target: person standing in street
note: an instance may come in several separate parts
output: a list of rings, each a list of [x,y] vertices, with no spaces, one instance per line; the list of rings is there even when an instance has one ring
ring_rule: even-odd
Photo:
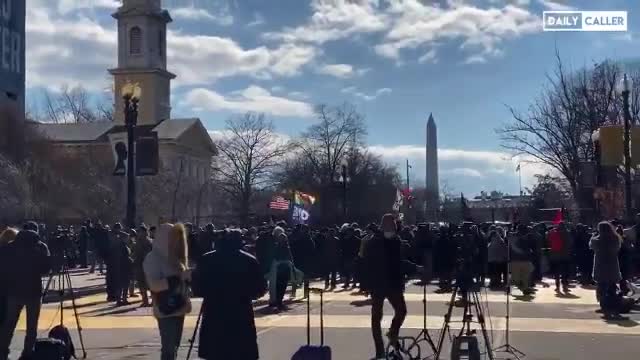
[[[22,309],[26,307],[26,332],[24,340],[24,346],[21,358],[27,359],[33,353],[36,340],[43,291],[41,278],[51,270],[51,257],[47,246],[39,239],[37,223],[28,222],[13,241],[4,246],[0,252],[0,283],[6,294],[6,319],[0,326],[0,360],[8,359],[11,341]]]
[[[153,313],[158,323],[161,342],[161,360],[176,360],[179,346],[182,338],[185,315],[191,312],[191,303],[188,294],[188,283],[191,279],[191,273],[188,267],[188,254],[187,235],[184,226],[180,224],[162,224],[157,229],[156,237],[154,240],[152,249],[143,262],[144,273],[153,298]]]
[[[107,269],[107,287],[109,290],[109,279],[112,283],[112,297],[110,301],[115,301],[117,306],[121,306],[128,305],[127,297],[132,267],[130,250],[127,244],[129,240],[129,234],[123,231],[120,223],[114,225],[111,235],[110,246]]]
[[[149,307],[150,305],[148,294],[148,286],[144,274],[143,264],[146,257],[152,250],[152,242],[147,229],[146,225],[141,225],[138,230],[137,237],[133,251],[133,268],[134,278],[137,283],[142,299],[141,307]]]
[[[193,289],[195,295],[203,297],[203,313],[199,344],[199,357],[203,359],[222,359],[255,360],[259,358],[256,329],[252,301],[259,298],[266,292],[267,284],[256,258],[241,250],[242,244],[242,236],[239,230],[229,230],[224,237],[217,244],[215,251],[207,253],[202,257],[193,274]],[[239,344],[231,347],[230,344]]]
[[[550,258],[551,268],[555,278],[556,292],[560,294],[562,284],[562,290],[566,293],[570,292],[569,285],[569,278],[571,275],[571,267],[572,261],[571,257],[574,245],[573,238],[565,222],[562,222],[558,224],[557,228],[549,232],[549,244],[551,249]]]
[[[598,235],[591,238],[589,246],[594,252],[594,257],[593,278],[597,284],[596,297],[606,318],[607,317],[617,315],[618,309],[616,309],[617,287],[618,282],[622,280],[619,261],[618,254],[622,246],[622,240],[616,232],[611,224],[607,222],[601,222],[598,226]]]
[[[380,230],[368,241],[363,249],[363,277],[364,287],[372,296],[371,320],[372,332],[375,348],[375,359],[386,359],[384,342],[382,335],[381,323],[383,316],[383,307],[385,298],[389,301],[394,310],[394,315],[388,335],[389,342],[393,344],[397,342],[399,332],[407,313],[407,308],[404,296],[406,275],[417,271],[420,267],[402,258],[401,242],[393,215],[388,213],[382,217]]]
[[[79,260],[81,268],[88,268],[88,250],[90,239],[89,240],[90,235],[86,226],[82,226],[78,235],[78,240]]]

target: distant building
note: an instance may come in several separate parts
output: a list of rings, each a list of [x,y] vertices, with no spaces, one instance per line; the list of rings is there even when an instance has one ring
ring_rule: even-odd
[[[187,183],[195,184],[194,191],[199,191],[209,180],[214,158],[217,153],[216,147],[199,118],[174,119],[170,118],[170,81],[177,76],[166,70],[166,38],[167,24],[172,21],[168,11],[161,8],[159,0],[124,0],[123,5],[112,15],[118,21],[118,68],[108,70],[114,76],[115,102],[115,122],[67,124],[39,123],[35,125],[37,130],[59,148],[71,151],[98,153],[101,161],[113,162],[109,134],[123,131],[124,119],[124,104],[119,90],[127,83],[137,83],[142,91],[139,107],[138,125],[157,133],[159,141],[160,176],[171,173],[180,178],[183,185]],[[158,209],[148,209],[142,202],[139,206],[139,220],[154,223],[160,218],[169,219],[171,215],[171,205]],[[198,214],[207,214],[206,205],[194,200],[189,202],[187,213],[177,214],[181,220],[190,220]],[[123,176],[113,179],[114,190],[120,192],[124,203],[125,188]]]

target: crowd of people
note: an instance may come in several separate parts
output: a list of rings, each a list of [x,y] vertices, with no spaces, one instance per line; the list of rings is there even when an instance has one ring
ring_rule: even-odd
[[[157,228],[144,225],[126,230],[119,223],[110,227],[99,222],[85,221],[76,233],[73,227],[59,227],[49,234],[44,226],[29,221],[20,229],[7,228],[0,236],[0,284],[1,294],[0,359],[6,359],[19,314],[26,306],[27,326],[23,356],[33,351],[42,294],[42,276],[79,267],[105,274],[107,300],[118,306],[129,305],[129,298],[142,296],[142,307],[153,306],[161,337],[163,359],[175,359],[182,335],[184,318],[191,310],[191,295],[203,297],[203,319],[199,352],[200,358],[227,358],[221,355],[230,350],[229,358],[258,359],[258,352],[252,301],[269,292],[269,306],[275,311],[286,311],[285,294],[290,285],[292,299],[300,287],[308,297],[310,280],[324,280],[324,291],[332,291],[339,287],[356,291],[370,298],[375,359],[385,358],[381,326],[383,303],[387,299],[395,311],[387,337],[389,342],[395,342],[407,312],[404,297],[406,280],[417,275],[422,284],[437,283],[439,292],[448,292],[457,286],[487,286],[496,290],[512,284],[526,296],[535,296],[536,285],[548,274],[555,280],[555,289],[559,294],[571,292],[570,280],[574,279],[586,286],[597,285],[597,296],[605,316],[615,316],[621,312],[621,301],[632,289],[630,282],[638,272],[638,260],[640,215],[636,217],[636,223],[626,229],[618,222],[601,222],[593,229],[584,225],[561,222],[557,224],[463,224],[425,223],[414,226],[406,225],[388,213],[380,223],[362,227],[357,223],[314,229],[306,225],[289,226],[283,222],[242,229],[224,227],[218,231],[212,223],[200,228],[191,224],[161,224]],[[226,345],[239,339],[248,346],[231,349]]]

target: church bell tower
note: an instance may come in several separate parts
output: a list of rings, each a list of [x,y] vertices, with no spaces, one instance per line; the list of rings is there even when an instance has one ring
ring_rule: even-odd
[[[118,63],[117,68],[108,70],[114,76],[115,120],[117,125],[124,125],[124,104],[121,93],[123,86],[128,83],[137,83],[142,91],[139,107],[138,125],[153,125],[170,118],[170,81],[176,77],[166,69],[167,65],[166,41],[167,25],[172,19],[168,11],[161,8],[161,0],[123,0],[123,4],[112,16],[117,20],[118,36]]]

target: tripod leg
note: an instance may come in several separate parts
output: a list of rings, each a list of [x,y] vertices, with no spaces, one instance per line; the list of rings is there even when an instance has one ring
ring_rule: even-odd
[[[83,354],[83,359],[87,359],[87,354],[83,339],[82,330],[75,300],[76,298],[75,292],[73,288],[71,278],[69,272],[65,270],[67,285],[68,283],[68,288],[70,292],[73,312],[76,322],[77,329],[81,347]],[[61,308],[61,313],[63,310]]]
[[[48,279],[46,285],[43,290],[42,295],[42,300],[44,303],[44,300],[49,291],[52,280],[54,275],[53,272],[51,272],[48,277]]]
[[[193,334],[190,340],[189,341],[190,344],[187,355],[186,360],[189,360],[195,343],[195,340],[197,336],[197,334],[201,321],[203,315],[204,303],[201,306],[200,310],[195,326]]]
[[[455,305],[455,297],[456,299],[458,289],[455,287],[452,292],[451,299],[448,308],[447,312],[444,317],[445,317],[442,329],[440,334],[436,351],[434,358],[434,360],[439,360],[442,350],[444,343],[444,339],[449,329],[449,325],[454,305]]]
[[[483,336],[485,343],[487,354],[490,360],[494,360],[492,345],[489,339],[488,333],[486,327],[484,315],[481,308],[480,303],[480,299],[477,293],[475,291],[473,294],[473,300],[475,304],[475,309],[478,317],[478,321],[480,325]]]

